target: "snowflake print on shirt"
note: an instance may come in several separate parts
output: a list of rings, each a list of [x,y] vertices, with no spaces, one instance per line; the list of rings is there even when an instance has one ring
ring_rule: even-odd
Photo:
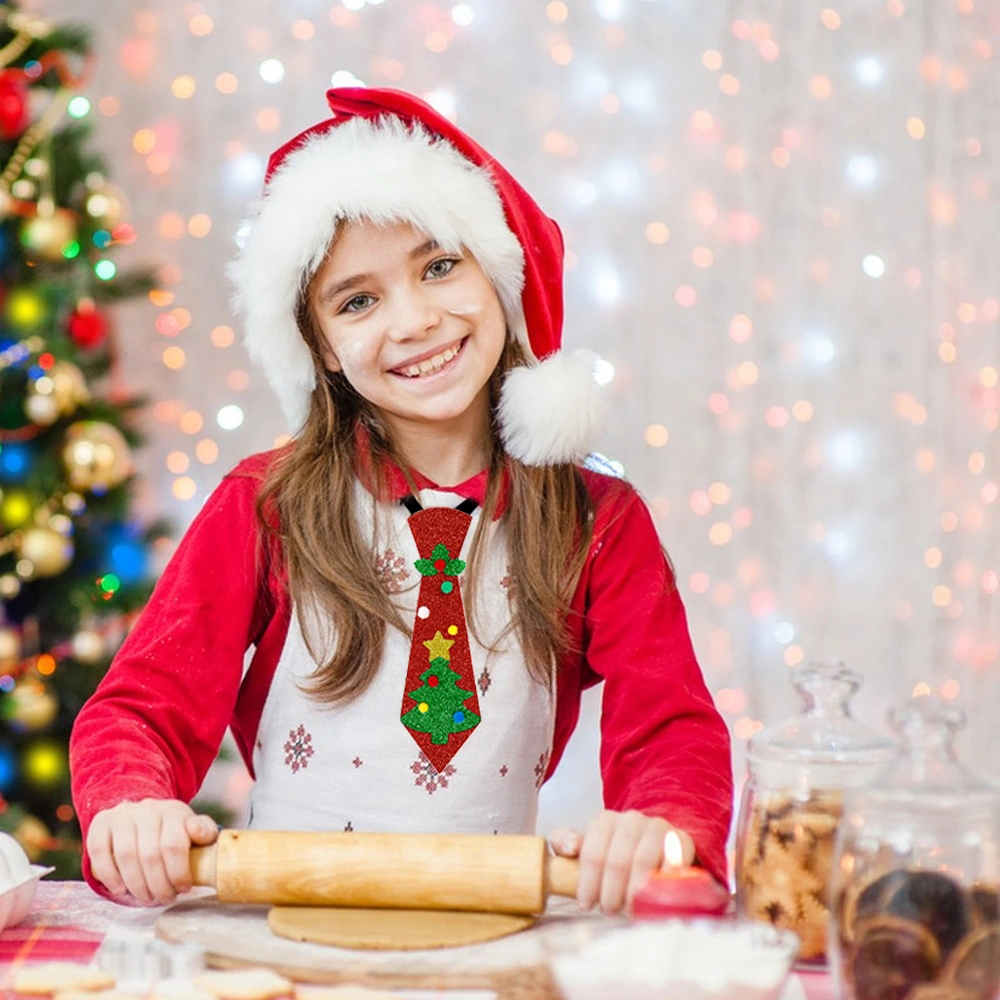
[[[536,788],[540,788],[544,781],[548,766],[550,755],[550,751],[546,750],[539,758],[538,762],[534,768]]]
[[[417,760],[412,763],[411,770],[415,775],[414,785],[425,789],[429,795],[434,793],[438,788],[448,788],[448,779],[456,774],[457,770],[453,765],[449,764],[439,771],[425,754],[421,752]]]
[[[300,724],[297,728],[289,731],[289,739],[284,743],[285,757],[285,764],[289,766],[293,773],[297,773],[300,769],[304,769],[308,766],[308,762],[315,752],[312,742],[312,735],[305,730],[304,726]]]
[[[385,551],[376,555],[375,564],[375,572],[380,584],[387,593],[398,593],[402,591],[409,575],[405,558],[396,554],[392,549],[386,549]]]

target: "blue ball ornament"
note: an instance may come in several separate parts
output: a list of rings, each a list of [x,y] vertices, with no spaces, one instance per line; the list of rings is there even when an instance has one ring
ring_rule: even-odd
[[[7,794],[13,787],[17,777],[17,757],[12,747],[0,745],[0,793]]]
[[[30,470],[34,456],[30,446],[20,443],[8,443],[0,446],[0,481],[7,483],[14,482],[23,482]]]
[[[116,529],[109,534],[107,556],[110,571],[118,577],[122,584],[128,585],[141,582],[147,577],[149,556],[147,548],[138,535],[137,529],[130,527]]]

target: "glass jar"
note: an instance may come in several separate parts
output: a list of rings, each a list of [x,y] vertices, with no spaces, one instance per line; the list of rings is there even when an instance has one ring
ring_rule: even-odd
[[[965,719],[961,713],[932,697],[918,697],[890,716],[903,741],[898,758],[871,786],[853,792],[845,802],[845,817],[836,851],[831,958],[840,996],[853,1000],[995,1000],[1000,983],[1000,794],[957,762],[953,742]]]
[[[780,725],[760,731],[748,743],[748,774],[737,827],[736,858],[737,905],[741,916],[795,932],[802,941],[798,961],[820,963],[826,959],[829,918],[829,890],[836,833],[840,826],[844,791],[870,781],[896,754],[892,741],[852,717],[848,703],[861,684],[860,677],[837,661],[800,667],[792,673],[793,682],[803,699],[802,713]]]

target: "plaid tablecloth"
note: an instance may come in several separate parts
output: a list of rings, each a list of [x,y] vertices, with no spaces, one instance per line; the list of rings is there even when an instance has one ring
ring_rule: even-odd
[[[27,920],[19,925],[0,932],[0,997],[6,997],[15,972],[23,964],[57,960],[86,963],[92,960],[104,937],[113,931],[152,936],[155,923],[162,909],[147,909],[119,906],[96,895],[83,882],[62,882],[42,881]],[[834,1000],[832,984],[826,973],[803,973],[791,977],[781,1000]],[[420,992],[400,993],[400,998],[419,997],[423,1000],[439,997],[449,1000],[471,1000],[470,991]],[[474,992],[485,1000],[484,991]]]

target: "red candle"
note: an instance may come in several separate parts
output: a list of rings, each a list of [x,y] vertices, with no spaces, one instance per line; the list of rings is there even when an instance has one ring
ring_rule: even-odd
[[[722,914],[730,903],[729,893],[704,869],[683,865],[683,851],[680,839],[676,832],[671,831],[666,835],[664,847],[664,867],[652,873],[634,897],[632,911],[634,917],[663,917],[668,916],[687,917]]]

